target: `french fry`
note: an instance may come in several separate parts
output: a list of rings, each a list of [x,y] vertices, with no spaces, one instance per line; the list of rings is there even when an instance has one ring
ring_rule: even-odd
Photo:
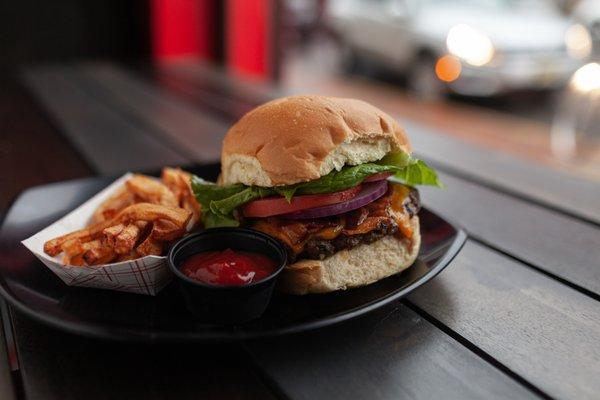
[[[162,171],[161,178],[164,184],[171,190],[178,200],[180,200],[182,192],[184,188],[181,184],[181,175],[183,174],[190,175],[180,169],[165,167]]]
[[[167,220],[156,220],[153,224],[150,236],[154,239],[158,241],[171,241],[181,238],[185,233],[185,227],[180,227]]]
[[[114,248],[116,243],[116,237],[125,229],[125,225],[120,223],[115,225],[114,225],[104,229],[102,232],[106,241],[106,242],[109,246]]]
[[[178,195],[170,191],[167,186],[152,178],[143,175],[137,174],[130,179],[124,186],[120,188],[110,197],[102,203],[94,213],[92,219],[92,224],[114,218],[123,208],[140,201],[171,206],[175,206],[179,203],[178,199]]]
[[[51,239],[44,244],[44,251],[51,256],[56,256],[62,251],[61,246],[66,242],[72,239],[79,239],[83,242],[91,241],[101,236],[104,229],[122,223],[128,223],[139,220],[149,222],[159,219],[169,220],[179,227],[185,227],[191,216],[190,212],[180,208],[168,207],[160,205],[147,203],[138,203],[129,206],[122,210],[116,217],[111,220],[104,221],[88,227]]]
[[[150,203],[163,205],[165,206],[178,207],[178,202],[175,196],[166,185],[154,179],[147,176],[136,174],[125,183],[126,187],[133,193],[144,201]]]
[[[82,253],[71,258],[70,263],[70,265],[79,266],[86,266],[85,261]]]
[[[198,224],[200,222],[201,212],[200,206],[193,196],[190,200],[190,198],[186,196],[183,201],[182,207],[191,213],[190,222],[191,228],[189,229],[194,229]]]
[[[83,243],[80,238],[76,238],[68,240],[60,246],[62,252],[64,252],[67,257],[70,257],[83,253]]]
[[[115,262],[119,262],[133,260],[139,258],[139,256],[135,249],[134,251],[133,249],[130,253],[125,254],[121,254],[116,258]]]
[[[79,239],[74,239],[76,240],[69,241],[62,246],[63,249],[66,255],[73,258],[84,253],[89,250],[102,246],[100,239],[95,239],[91,241],[82,243]],[[72,243],[69,245],[67,244]]]
[[[191,223],[192,228],[196,226],[200,219],[201,212],[199,203],[196,200],[191,187],[191,174],[178,168],[177,169],[166,167],[162,171],[162,180],[177,197],[179,206],[191,212],[192,212]]]
[[[180,227],[185,227],[187,224],[192,214],[187,210],[177,207],[167,207],[162,205],[146,203],[137,203],[122,210],[116,218],[119,222],[144,221],[151,222],[158,219],[164,219],[169,221]]]
[[[188,192],[191,192],[191,174],[180,169],[165,167],[162,171],[161,178],[164,183],[174,194],[177,197],[180,207],[183,196]]]
[[[131,252],[135,246],[143,231],[134,223],[130,223],[115,237],[114,247],[114,251],[118,254],[126,254]]]
[[[95,211],[92,218],[92,224],[112,219],[117,215],[119,211],[135,202],[135,195],[128,190],[125,185],[117,190],[114,194],[102,203]]]
[[[91,224],[85,228],[48,240],[44,245],[44,251],[52,257],[64,252],[63,263],[71,265],[96,265],[116,261],[125,261],[149,255],[161,255],[168,243],[185,235],[186,228],[194,226],[199,222],[201,211],[191,188],[191,174],[178,168],[164,168],[162,172],[162,182],[144,175],[136,174],[97,208],[93,215]]]
[[[104,221],[88,227],[48,240],[44,245],[44,252],[51,256],[55,256],[62,251],[61,246],[66,242],[73,239],[78,239],[82,242],[90,241],[97,238],[101,235],[103,230],[111,225],[112,221]]]
[[[91,249],[87,251],[83,254],[83,258],[87,265],[93,265],[104,264],[109,263],[115,259],[117,255],[114,250],[114,249],[108,246],[99,246],[99,247]]]
[[[134,222],[139,228],[143,230],[144,228],[145,230],[149,223],[148,221],[139,220],[141,221],[136,221]]]
[[[140,257],[151,255],[161,255],[164,247],[164,242],[159,241],[152,238],[150,234],[146,239],[140,243],[136,249],[136,251]]]
[[[83,258],[83,254],[78,254],[72,257],[65,255],[63,258],[63,262],[65,265],[78,266],[85,266],[86,264],[84,259]]]

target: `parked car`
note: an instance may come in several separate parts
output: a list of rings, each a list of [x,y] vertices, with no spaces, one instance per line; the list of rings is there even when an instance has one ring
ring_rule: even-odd
[[[572,16],[579,21],[589,29],[591,34],[594,45],[595,53],[600,56],[600,0],[581,0],[574,8],[572,12]]]
[[[590,34],[584,26],[573,22],[556,11],[551,4],[541,0],[338,0],[329,2],[327,17],[330,24],[343,44],[347,65],[365,59],[374,60],[406,74],[409,87],[423,97],[434,97],[448,91],[468,95],[487,96],[522,89],[544,89],[561,87],[590,54],[591,46]]]

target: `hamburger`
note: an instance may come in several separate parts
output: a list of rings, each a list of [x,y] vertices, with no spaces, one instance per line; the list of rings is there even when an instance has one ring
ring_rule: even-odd
[[[261,231],[279,240],[288,249],[288,264],[280,278],[279,285],[282,291],[295,294],[322,293],[366,285],[402,271],[410,266],[416,258],[420,247],[419,214],[420,204],[416,185],[441,185],[434,170],[411,155],[411,146],[404,131],[393,118],[372,105],[358,100],[310,95],[281,98],[267,103],[249,112],[230,128],[223,141],[220,176],[216,184],[192,177],[192,186],[196,197],[202,208],[202,219],[206,228],[226,226],[243,226]]]

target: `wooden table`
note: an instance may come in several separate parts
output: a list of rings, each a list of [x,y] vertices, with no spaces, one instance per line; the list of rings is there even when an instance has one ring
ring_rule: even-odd
[[[41,325],[4,306],[1,331],[0,374],[0,398],[56,399],[151,398],[370,399],[422,398],[537,398],[600,399],[600,186],[469,145],[409,121],[404,121],[417,153],[440,170],[446,190],[422,189],[424,205],[462,225],[471,237],[459,255],[439,277],[404,299],[353,321],[314,332],[236,345],[131,345],[76,337]],[[29,90],[12,82],[0,98],[3,129],[2,181],[12,192],[34,184],[97,174],[117,174],[127,170],[148,170],[167,165],[187,165],[218,160],[220,141],[229,125],[252,107],[282,94],[277,88],[240,82],[204,65],[180,63],[154,68],[121,66],[108,63],[90,63],[33,68],[20,76]],[[20,162],[27,160],[24,168],[13,168]],[[5,206],[10,193],[2,198]]]

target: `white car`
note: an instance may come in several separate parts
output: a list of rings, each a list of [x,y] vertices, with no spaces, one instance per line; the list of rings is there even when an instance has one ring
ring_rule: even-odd
[[[562,86],[590,54],[592,44],[589,32],[584,26],[572,22],[557,12],[549,3],[539,0],[331,0],[327,15],[332,28],[343,43],[349,60],[366,58],[375,60],[406,74],[409,87],[423,97],[434,97],[446,91],[452,91],[466,95],[487,96],[522,89],[535,89],[556,88]]]
[[[596,51],[600,54],[600,0],[581,0],[575,7],[572,12],[572,16],[577,20],[581,21],[591,32],[592,39],[595,44]]]

